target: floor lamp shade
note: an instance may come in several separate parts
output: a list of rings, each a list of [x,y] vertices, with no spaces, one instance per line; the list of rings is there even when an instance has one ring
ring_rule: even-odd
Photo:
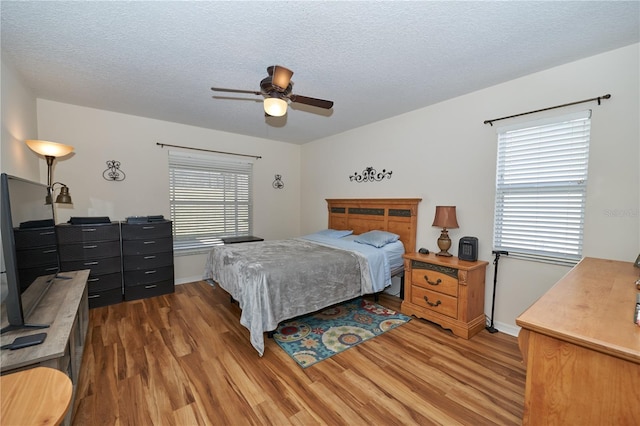
[[[61,157],[67,155],[75,149],[71,146],[55,142],[40,140],[27,140],[26,143],[29,148],[35,152],[46,157],[48,156],[53,157]]]

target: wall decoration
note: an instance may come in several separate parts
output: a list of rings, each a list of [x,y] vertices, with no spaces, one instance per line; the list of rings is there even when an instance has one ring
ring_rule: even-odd
[[[103,179],[110,181],[122,181],[126,178],[126,174],[120,169],[121,163],[115,160],[105,161],[108,167],[103,173]]]
[[[282,179],[282,176],[276,173],[274,183],[273,181],[272,186],[276,189],[282,189],[284,188],[284,184],[281,179]]]
[[[392,170],[387,172],[384,168],[381,172],[377,172],[377,170],[370,166],[363,170],[362,174],[358,174],[356,171],[352,176],[349,177],[350,181],[363,182],[369,182],[380,181],[386,178],[390,179],[392,174]]]

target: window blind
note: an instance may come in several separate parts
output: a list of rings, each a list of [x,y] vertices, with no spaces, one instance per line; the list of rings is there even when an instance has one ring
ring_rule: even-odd
[[[252,234],[252,162],[240,161],[215,156],[169,151],[170,216],[173,222],[174,252],[190,253],[206,251],[209,247],[222,243],[220,237],[229,236],[244,236]]]
[[[590,130],[590,110],[534,123],[527,123],[498,130],[498,146],[494,232],[494,249],[508,251],[510,256],[553,263],[573,265],[582,258],[584,218],[586,195]]]

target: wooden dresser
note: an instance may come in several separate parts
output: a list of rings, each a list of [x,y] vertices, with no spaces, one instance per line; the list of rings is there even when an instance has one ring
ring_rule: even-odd
[[[515,320],[521,329],[518,339],[527,370],[523,425],[554,424],[640,425],[640,329],[633,321],[637,290],[634,283],[640,272],[632,263],[592,258],[585,258],[528,309]]]
[[[488,262],[482,261],[473,262],[460,260],[456,257],[444,257],[433,254],[408,253],[404,255],[405,261],[405,290],[401,310],[405,315],[413,315],[436,323],[447,329],[451,329],[455,335],[468,339],[486,327],[484,308],[485,288],[485,273]]]

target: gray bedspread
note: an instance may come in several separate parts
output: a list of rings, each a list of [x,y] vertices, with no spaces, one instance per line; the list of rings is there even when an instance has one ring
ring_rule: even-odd
[[[210,252],[205,268],[204,279],[215,281],[237,301],[242,311],[240,321],[250,332],[251,343],[262,357],[264,351],[264,332],[275,330],[281,321],[318,310],[372,291],[372,285],[366,257],[356,252],[331,247],[301,239],[281,240],[216,246]]]

